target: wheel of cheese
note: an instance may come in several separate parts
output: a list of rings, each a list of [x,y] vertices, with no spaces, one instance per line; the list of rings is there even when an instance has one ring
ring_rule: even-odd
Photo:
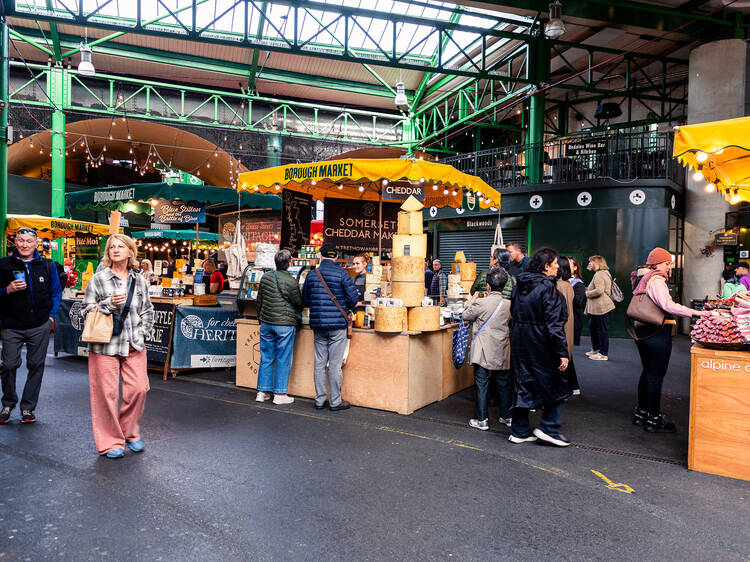
[[[392,281],[397,282],[424,282],[425,263],[423,258],[415,256],[402,256],[400,257],[394,257],[392,261]]]
[[[387,306],[385,307],[375,307],[375,316],[374,329],[378,332],[382,332],[399,333],[403,331],[406,318],[406,307],[395,307]]]
[[[462,281],[469,281],[473,282],[476,277],[476,262],[466,262],[461,264],[460,271],[460,276]]]
[[[408,307],[413,307],[420,306],[422,301],[424,298],[425,287],[423,281],[417,282],[398,282],[394,281],[391,285],[392,293],[392,297],[396,299],[401,299],[403,306]]]
[[[392,236],[393,246],[392,252],[393,257],[399,257],[407,255],[418,257],[425,259],[426,255],[426,235],[422,234],[406,235],[400,234],[396,234]]]
[[[434,331],[440,329],[440,307],[436,306],[429,306],[427,307],[416,307],[408,309],[408,327],[410,331]]]

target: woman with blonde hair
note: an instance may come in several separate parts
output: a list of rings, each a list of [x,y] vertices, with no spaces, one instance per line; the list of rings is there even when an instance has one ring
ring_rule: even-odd
[[[594,272],[594,276],[585,293],[587,300],[585,312],[589,317],[589,325],[592,348],[586,355],[593,360],[607,361],[609,348],[608,323],[608,314],[616,307],[610,296],[613,281],[605,258],[599,255],[590,256],[587,269]]]
[[[158,277],[153,270],[152,264],[150,260],[146,258],[140,261],[140,270],[142,274],[151,285],[158,284]]]
[[[90,343],[88,356],[93,433],[98,453],[112,459],[124,457],[125,447],[136,453],[145,450],[140,431],[140,422],[145,406],[146,394],[149,389],[145,342],[146,335],[150,333],[154,320],[154,309],[150,300],[147,279],[138,273],[135,242],[123,234],[113,234],[107,241],[102,263],[103,269],[94,275],[87,286],[84,298],[84,316],[96,308],[102,314],[113,315],[113,335],[108,343]],[[122,382],[121,406],[118,407],[120,378]]]

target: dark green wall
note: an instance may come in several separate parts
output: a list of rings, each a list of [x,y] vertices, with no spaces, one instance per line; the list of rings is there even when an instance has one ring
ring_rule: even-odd
[[[602,255],[606,259],[612,273],[625,296],[625,302],[619,304],[610,316],[610,334],[615,337],[627,337],[625,312],[630,296],[630,274],[638,264],[645,262],[647,254],[656,246],[667,247],[669,211],[665,208],[622,208],[618,209],[593,209],[576,211],[533,213],[529,215],[530,252],[544,246],[552,247],[561,254],[576,257],[584,270],[583,277],[587,284],[593,275],[585,269],[591,255]]]

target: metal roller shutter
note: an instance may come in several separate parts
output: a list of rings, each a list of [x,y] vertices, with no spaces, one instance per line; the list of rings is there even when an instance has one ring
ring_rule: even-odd
[[[443,232],[439,233],[438,248],[438,257],[446,270],[453,261],[457,251],[463,251],[468,261],[476,261],[478,270],[488,268],[490,250],[494,241],[495,229],[486,230]],[[526,244],[526,229],[503,229],[503,238],[505,243],[518,242],[525,251]]]

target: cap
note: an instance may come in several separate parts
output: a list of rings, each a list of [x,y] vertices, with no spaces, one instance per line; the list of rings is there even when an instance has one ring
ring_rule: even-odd
[[[735,269],[742,267],[747,269],[750,270],[750,264],[746,263],[748,262],[740,261],[742,262],[738,262],[735,266]]]
[[[338,252],[334,244],[326,243],[321,246],[320,251],[321,257],[332,258],[338,258]]]
[[[660,247],[656,247],[649,253],[646,264],[649,265],[655,265],[666,262],[672,262],[672,255],[666,250]]]

